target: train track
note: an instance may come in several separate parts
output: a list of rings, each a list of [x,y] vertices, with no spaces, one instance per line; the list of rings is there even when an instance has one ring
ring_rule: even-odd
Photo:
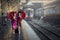
[[[35,22],[33,23],[37,25],[38,25],[42,28],[43,28],[48,31],[57,36],[58,37],[60,37],[59,33],[56,32],[56,29],[58,29],[51,26],[43,26]],[[54,32],[54,30],[55,30],[55,31]]]
[[[40,36],[41,39],[43,40],[60,40],[60,38],[53,33],[50,32],[50,31],[42,27],[40,25],[35,24],[34,22],[28,22],[28,23],[32,27],[33,30],[35,30],[36,34],[38,30],[38,34],[37,35]],[[40,34],[42,35],[42,37],[39,35]],[[43,37],[43,38],[42,38]]]

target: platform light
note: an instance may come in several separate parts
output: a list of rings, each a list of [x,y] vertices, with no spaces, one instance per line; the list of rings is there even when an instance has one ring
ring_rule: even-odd
[[[21,11],[23,8],[23,6],[20,6]]]
[[[22,3],[19,4],[22,5]]]
[[[33,5],[31,1],[30,1],[25,5]]]
[[[21,3],[26,3],[26,0],[20,0]]]

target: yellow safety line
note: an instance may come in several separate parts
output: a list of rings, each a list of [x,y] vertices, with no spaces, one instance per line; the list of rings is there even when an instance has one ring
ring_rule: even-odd
[[[28,35],[22,22],[22,28],[24,39],[25,40],[29,40]]]
[[[28,40],[28,36],[27,33],[24,28],[22,28],[24,39],[24,40]]]

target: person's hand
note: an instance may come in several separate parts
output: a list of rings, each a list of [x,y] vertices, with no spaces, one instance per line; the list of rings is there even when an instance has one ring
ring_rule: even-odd
[[[22,18],[22,14],[20,13],[19,12],[19,17]]]

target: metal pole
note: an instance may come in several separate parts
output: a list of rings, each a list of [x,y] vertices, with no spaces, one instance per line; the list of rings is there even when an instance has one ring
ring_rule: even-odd
[[[1,25],[3,25],[3,3],[2,5],[3,1],[1,0],[1,10],[2,8],[1,15],[1,21],[2,21]]]

